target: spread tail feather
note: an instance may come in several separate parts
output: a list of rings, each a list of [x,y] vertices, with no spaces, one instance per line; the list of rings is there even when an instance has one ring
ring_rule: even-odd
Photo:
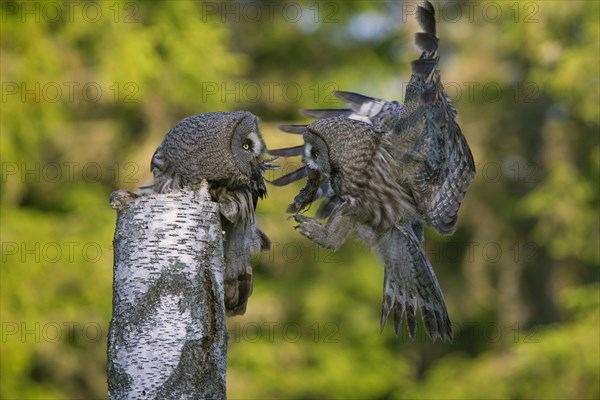
[[[416,331],[416,313],[419,308],[423,322],[429,336],[434,342],[438,337],[443,341],[452,341],[452,333],[451,326],[443,296],[432,267],[427,259],[419,240],[410,226],[397,225],[378,241],[378,248],[384,260],[385,266],[383,301],[380,327],[382,331],[388,318],[392,312],[395,335],[399,333],[403,317],[405,317],[408,330],[410,337],[414,339]]]

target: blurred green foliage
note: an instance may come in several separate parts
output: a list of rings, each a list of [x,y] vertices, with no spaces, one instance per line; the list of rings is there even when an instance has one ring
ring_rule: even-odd
[[[231,319],[227,393],[232,398],[547,398],[594,399],[600,398],[599,266],[600,90],[599,76],[600,12],[598,2],[561,0],[549,2],[437,2],[442,78],[457,105],[461,125],[471,145],[479,173],[462,207],[458,231],[450,238],[426,231],[427,251],[445,294],[456,336],[453,344],[430,343],[420,330],[416,341],[377,330],[383,272],[369,248],[352,239],[336,254],[318,248],[295,233],[283,210],[299,187],[273,188],[258,208],[260,224],[275,242],[273,252],[255,256],[255,288],[246,316]],[[174,2],[2,2],[0,35],[1,115],[1,323],[0,398],[105,398],[106,333],[111,313],[112,239],[115,217],[107,202],[110,192],[118,188],[134,189],[150,178],[149,159],[166,131],[183,117],[207,111],[245,109],[259,114],[266,142],[272,148],[299,143],[299,139],[277,133],[276,123],[300,120],[298,108],[341,107],[330,95],[335,88],[400,100],[410,73],[409,61],[418,56],[412,42],[415,3],[407,2]]]

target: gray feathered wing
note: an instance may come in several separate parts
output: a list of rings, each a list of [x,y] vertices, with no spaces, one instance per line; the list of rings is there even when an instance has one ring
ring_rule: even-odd
[[[427,223],[442,233],[450,233],[456,225],[458,211],[467,190],[475,176],[474,160],[466,140],[456,120],[457,112],[446,93],[441,82],[441,75],[438,64],[438,45],[433,6],[427,1],[423,6],[419,6],[417,10],[418,21],[424,32],[416,33],[415,42],[422,51],[421,57],[411,63],[412,75],[406,91],[404,105],[400,113],[400,119],[390,138],[397,152],[393,156],[404,163],[406,169],[411,171],[411,178],[408,183]]]

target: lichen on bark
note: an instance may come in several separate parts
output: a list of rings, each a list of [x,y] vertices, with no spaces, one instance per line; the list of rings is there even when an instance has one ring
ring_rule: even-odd
[[[111,198],[111,206],[117,210],[117,224],[114,239],[113,311],[108,340],[108,377],[109,395],[110,399],[199,398],[225,398],[227,336],[223,298],[223,247],[218,205],[210,200],[205,185],[198,190],[185,190],[175,193],[139,196],[125,191],[114,192]]]

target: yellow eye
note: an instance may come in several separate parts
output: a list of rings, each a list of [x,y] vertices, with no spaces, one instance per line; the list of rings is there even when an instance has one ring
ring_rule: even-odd
[[[250,150],[252,148],[252,144],[251,141],[248,140],[246,141],[242,144],[242,148],[245,150]]]

